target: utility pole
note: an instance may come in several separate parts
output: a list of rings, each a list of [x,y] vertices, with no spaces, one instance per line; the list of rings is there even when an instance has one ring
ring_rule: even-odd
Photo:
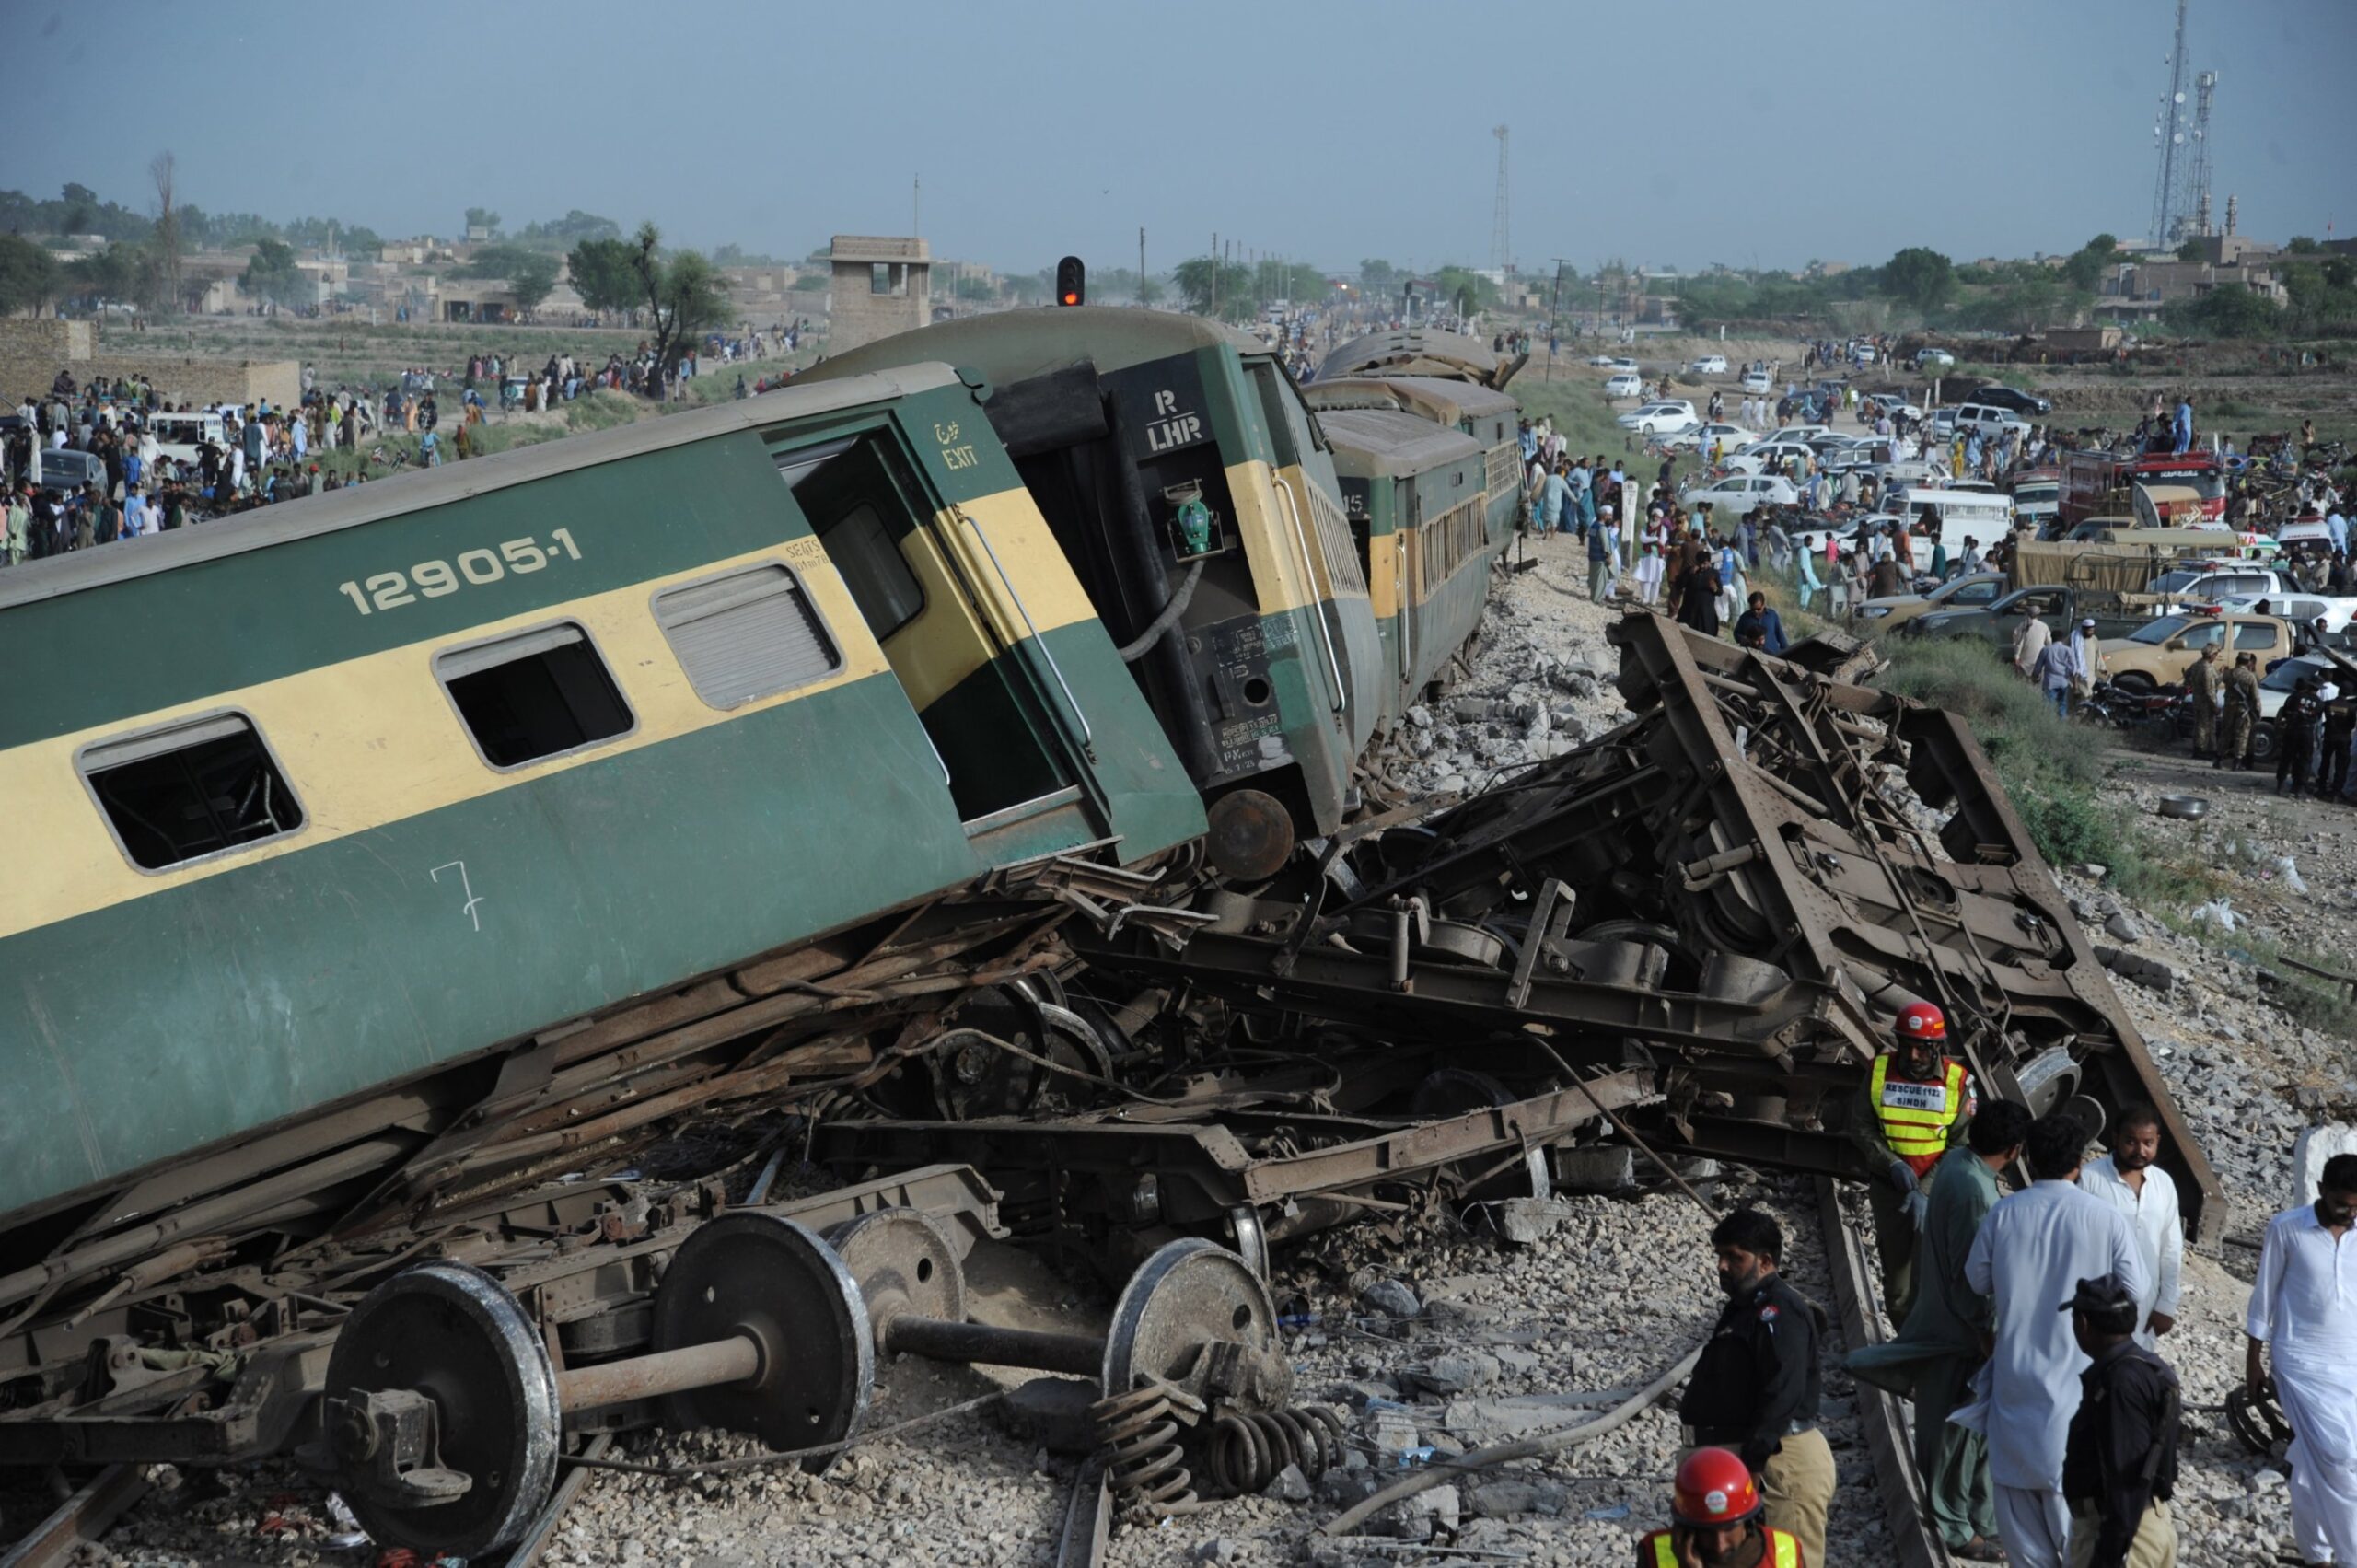
[[[1501,123],[1493,128],[1492,134],[1498,142],[1497,177],[1493,213],[1493,228],[1491,246],[1491,266],[1503,275],[1509,263],[1508,197],[1508,158],[1509,127]]]
[[[921,174],[912,178],[912,237],[922,237],[921,210]]]
[[[1550,305],[1549,357],[1542,377],[1542,381],[1551,381],[1551,370],[1557,343],[1561,336],[1562,324],[1562,282],[1566,260],[1555,257],[1556,269]]]
[[[1146,232],[1143,225],[1139,230],[1139,260],[1137,302],[1143,308],[1148,302],[1146,296],[1146,251],[1145,247]]]
[[[1221,268],[1221,252],[1218,233],[1213,231],[1211,258],[1212,263],[1211,286],[1211,316],[1215,321],[1218,318],[1218,288]]]

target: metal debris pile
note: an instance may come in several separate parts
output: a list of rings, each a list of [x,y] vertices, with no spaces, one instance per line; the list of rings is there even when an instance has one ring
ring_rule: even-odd
[[[2075,1097],[2159,1104],[2189,1219],[2207,1227],[2223,1205],[2129,1015],[1964,726],[1861,684],[1857,649],[1815,642],[1769,660],[1637,612],[1611,627],[1628,721],[1446,808],[1374,810],[1261,884],[1220,884],[1190,860],[1124,871],[1066,858],[549,1042],[470,1104],[414,1107],[373,1131],[395,1154],[288,1190],[280,1203],[331,1205],[332,1225],[257,1254],[279,1212],[250,1192],[221,1222],[125,1213],[0,1283],[17,1312],[0,1355],[0,1464],[225,1466],[290,1454],[384,1545],[530,1560],[614,1434],[646,1426],[737,1430],[818,1473],[863,1437],[878,1372],[895,1353],[1086,1379],[1087,1473],[1065,1532],[1067,1560],[1090,1562],[1116,1525],[1341,1465],[1348,1446],[1334,1411],[1298,1404],[1269,1279],[1275,1249],[1346,1220],[1394,1237],[1473,1204],[1527,1222],[1555,1192],[1687,1184],[1718,1160],[1828,1177],[1859,1174],[1840,1118],[1897,1006],[1935,1000],[1982,1083],[2043,1109]],[[963,1283],[975,1247],[1007,1240],[1122,1285],[1103,1336],[978,1323]],[[669,1173],[683,1143],[704,1152],[698,1172]],[[813,1193],[772,1201],[782,1167]]]

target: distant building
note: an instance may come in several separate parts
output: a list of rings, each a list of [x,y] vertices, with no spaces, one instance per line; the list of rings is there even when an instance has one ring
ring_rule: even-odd
[[[830,351],[839,353],[929,323],[931,257],[927,242],[920,238],[840,236],[833,236],[829,257],[831,275]]]

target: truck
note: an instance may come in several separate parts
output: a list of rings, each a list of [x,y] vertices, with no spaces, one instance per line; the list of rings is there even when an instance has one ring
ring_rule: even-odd
[[[2125,604],[2118,593],[2097,589],[2084,590],[2051,582],[2019,587],[1985,605],[1933,610],[1902,623],[1898,633],[1903,637],[1980,637],[2006,651],[2017,633],[2031,615],[2042,618],[2055,635],[2062,636],[2085,618],[2094,618],[2098,638],[2123,637],[2142,628],[2151,618],[2142,609]]]
[[[2296,639],[2293,627],[2280,617],[2229,612],[2209,606],[2153,618],[2125,635],[2102,637],[2096,675],[2127,692],[2145,692],[2182,684],[2188,668],[2208,645],[2218,645],[2228,667],[2243,653],[2254,653],[2261,671],[2296,653]]]
[[[2146,485],[2189,486],[2197,493],[2204,517],[2212,523],[2224,520],[2225,482],[2223,466],[2214,452],[2190,451],[2181,454],[2121,454],[2097,450],[2075,450],[2063,453],[2061,463],[2060,521],[2064,529],[2092,517],[2107,514],[2133,515],[2135,488]]]

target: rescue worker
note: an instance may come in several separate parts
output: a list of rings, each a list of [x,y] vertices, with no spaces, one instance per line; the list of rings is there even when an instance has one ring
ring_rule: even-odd
[[[2247,772],[2251,766],[2251,743],[2258,710],[2258,680],[2254,652],[2238,653],[2235,667],[2224,681],[2223,743],[2212,766],[2222,768],[2231,764]]]
[[[1724,1216],[1711,1234],[1721,1287],[1729,1298],[1689,1381],[1679,1407],[1686,1446],[1731,1448],[1759,1482],[1768,1525],[1798,1538],[1806,1563],[1822,1568],[1828,1516],[1837,1479],[1832,1453],[1819,1427],[1821,1310],[1784,1281],[1779,1271],[1783,1234],[1775,1219],[1755,1209],[1742,1209]]]
[[[2074,1337],[2093,1364],[2080,1374],[2081,1400],[2069,1423],[2061,1488],[2072,1511],[2069,1568],[2175,1568],[2177,1538],[2167,1506],[2177,1478],[2181,1395],[2177,1376],[2160,1358],[2133,1339],[2140,1309],[2134,1291],[2116,1275],[2079,1280],[2074,1295],[2060,1309],[2072,1313]]]
[[[1798,1568],[1805,1563],[1813,1564],[1793,1534],[1762,1522],[1763,1506],[1754,1476],[1739,1457],[1721,1447],[1697,1448],[1680,1463],[1673,1484],[1671,1527],[1643,1536],[1637,1544],[1637,1568]]]
[[[1992,1303],[1964,1280],[1965,1263],[1980,1223],[2000,1199],[1999,1174],[2020,1159],[2033,1117],[2017,1102],[1994,1099],[1978,1108],[1968,1125],[1967,1144],[1945,1155],[1931,1195],[1919,1262],[1919,1283],[1911,1311],[1894,1339],[1851,1352],[1846,1364],[1857,1377],[1911,1400],[1915,1411],[1914,1451],[1932,1520],[1953,1559],[2002,1562],[1985,1437],[1947,1419],[1968,1400],[1972,1377],[1987,1358],[1981,1346],[1991,1327]]]
[[[2204,645],[2197,661],[2187,671],[2184,687],[2192,706],[2195,755],[2213,758],[2217,749],[2218,697],[2221,691],[2219,653],[2223,645],[2215,640]]]
[[[1852,1141],[1885,1179],[1869,1186],[1887,1310],[1893,1324],[1904,1324],[1912,1305],[1915,1254],[1934,1169],[1946,1151],[1961,1143],[1974,1107],[1974,1093],[1962,1062],[1944,1055],[1946,1030],[1944,1015],[1935,1005],[1919,1000],[1901,1008],[1893,1022],[1894,1048],[1876,1056],[1852,1115]]]
[[[2315,676],[2303,676],[2277,714],[2277,741],[2276,794],[2306,794],[2316,745],[2316,733],[2324,708],[2317,696],[2318,683]]]

